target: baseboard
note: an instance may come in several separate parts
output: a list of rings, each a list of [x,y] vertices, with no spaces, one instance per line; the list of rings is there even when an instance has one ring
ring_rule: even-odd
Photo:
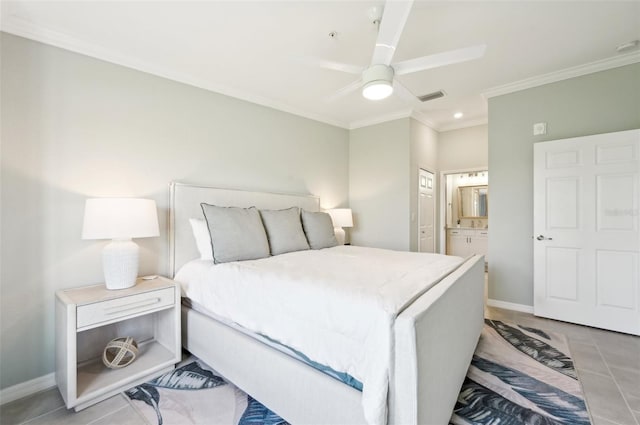
[[[52,373],[9,387],[0,390],[0,405],[2,405],[19,399],[56,386],[55,377],[55,373]]]
[[[488,299],[487,304],[488,306],[516,311],[533,314],[534,311],[533,306],[526,305],[497,300],[492,299]]]

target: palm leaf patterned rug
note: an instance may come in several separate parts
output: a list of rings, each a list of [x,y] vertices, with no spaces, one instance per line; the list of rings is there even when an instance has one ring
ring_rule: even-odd
[[[528,327],[513,325],[498,321],[485,320],[485,325],[450,421],[453,425],[515,425],[522,424],[553,425],[558,424],[589,425],[590,421],[576,372],[570,357],[565,336]],[[256,400],[222,378],[199,359],[192,356],[171,372],[124,392],[132,404],[151,424],[168,425],[206,424],[227,425],[289,425],[285,421]]]
[[[590,421],[579,381],[568,348],[566,338],[562,335],[527,327],[487,319],[452,415],[450,423],[456,425],[476,424],[481,425],[512,425],[521,424],[552,425],[558,424],[589,425]]]

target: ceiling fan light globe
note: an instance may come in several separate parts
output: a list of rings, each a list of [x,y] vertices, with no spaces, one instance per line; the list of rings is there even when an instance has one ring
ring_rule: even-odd
[[[390,82],[383,80],[377,81],[372,81],[365,84],[362,90],[362,94],[366,99],[373,100],[380,100],[386,98],[392,94],[393,88]]]
[[[363,71],[362,76],[363,85],[362,94],[366,99],[373,100],[378,100],[383,99],[392,94],[393,90],[392,84],[394,72],[392,67],[382,64],[375,64]]]

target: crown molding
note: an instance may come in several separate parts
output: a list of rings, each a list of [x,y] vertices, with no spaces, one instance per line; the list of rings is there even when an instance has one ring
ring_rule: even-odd
[[[439,126],[427,118],[422,112],[409,109],[394,112],[380,116],[347,122],[304,110],[282,102],[250,93],[231,87],[212,83],[185,73],[176,72],[168,68],[140,60],[60,32],[41,27],[11,14],[7,6],[7,2],[3,2],[0,14],[0,30],[15,35],[115,64],[227,96],[323,123],[350,130],[403,118],[412,117],[436,131],[448,131],[488,123],[486,118]],[[482,96],[486,99],[580,76],[640,62],[640,51],[637,51],[542,75],[491,88],[483,92]]]
[[[438,132],[438,128],[421,113],[410,109],[398,111],[383,115],[347,123],[317,114],[308,112],[284,103],[249,93],[230,87],[214,84],[207,81],[146,62],[80,39],[61,32],[37,26],[30,22],[10,14],[3,10],[0,29],[5,32],[73,52],[178,82],[277,110],[349,130],[355,129],[403,118],[412,117]]]
[[[212,83],[190,75],[182,73],[128,56],[92,43],[83,41],[78,38],[63,33],[38,26],[28,21],[10,14],[3,7],[0,27],[2,31],[39,42],[98,59],[185,84],[288,113],[345,129],[349,129],[348,123],[337,120],[318,114],[302,110],[282,102],[242,91],[234,88]]]
[[[440,129],[437,125],[427,118],[425,114],[423,112],[419,111],[413,110],[411,114],[411,117],[420,122],[431,129],[436,131],[440,131]]]
[[[488,124],[488,117],[478,118],[479,119],[468,120],[457,122],[447,125],[441,127],[438,131],[443,132],[455,130],[484,125]]]
[[[397,111],[392,113],[365,119],[352,122],[349,124],[348,129],[352,130],[382,123],[404,118],[408,118],[412,116],[413,110],[410,109],[406,110]]]
[[[447,125],[441,126],[436,125],[433,121],[429,120],[423,112],[412,110],[404,110],[371,118],[352,122],[349,127],[350,131],[356,129],[404,118],[413,118],[435,131],[442,132],[477,126],[482,125],[486,125],[488,122],[488,118],[484,117],[472,120],[466,120]]]
[[[628,54],[620,55],[597,61],[541,75],[488,89],[481,94],[486,99],[548,84],[593,73],[636,63],[640,62],[640,51],[636,51]]]
[[[421,112],[411,109],[397,111],[392,113],[356,121],[350,123],[349,128],[351,130],[378,124],[404,118],[412,118],[420,122],[430,128],[436,131],[440,131],[440,129]]]

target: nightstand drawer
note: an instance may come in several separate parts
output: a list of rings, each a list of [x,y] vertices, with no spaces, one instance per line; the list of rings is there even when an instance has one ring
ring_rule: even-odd
[[[173,305],[175,300],[175,287],[163,289],[115,299],[78,306],[77,311],[76,328],[81,328],[105,322],[112,321],[125,316],[131,316],[164,307],[169,307]]]

